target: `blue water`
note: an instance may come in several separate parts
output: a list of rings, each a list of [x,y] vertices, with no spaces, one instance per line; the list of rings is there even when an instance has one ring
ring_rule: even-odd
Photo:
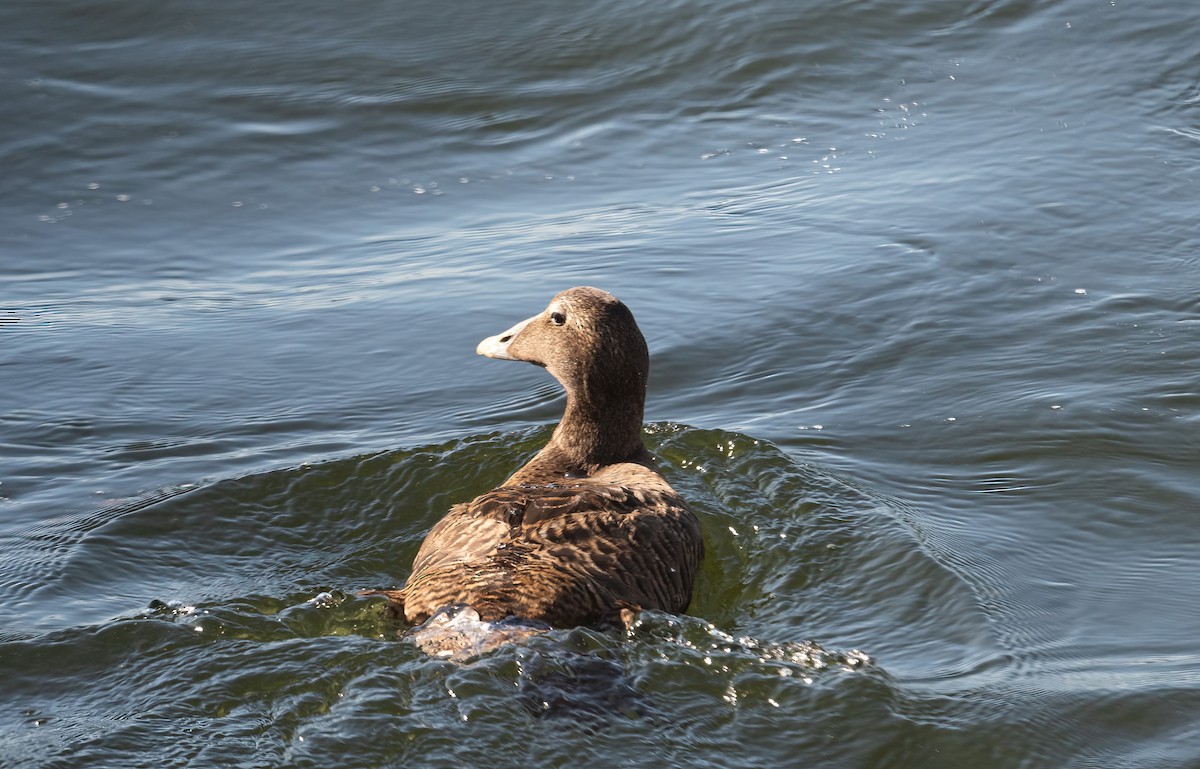
[[[1194,513],[1200,502],[1200,228],[1200,18],[1180,2],[1107,0],[888,3],[781,2],[248,4],[110,1],[0,7],[0,169],[0,724],[3,767],[563,765],[929,767],[1194,767],[1200,765],[1199,561]],[[586,283],[614,292],[634,310],[653,352],[646,440],[702,520],[708,553],[688,616],[647,615],[629,636],[565,630],[462,666],[425,658],[358,588],[402,585],[422,536],[447,508],[501,481],[546,439],[564,400],[543,370],[474,356],[476,342],[539,310],[557,290]],[[540,707],[579,654],[612,662],[632,700],[580,712]]]

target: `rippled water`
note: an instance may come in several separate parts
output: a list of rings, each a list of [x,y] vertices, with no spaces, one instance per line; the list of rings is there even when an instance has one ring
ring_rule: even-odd
[[[757,2],[260,5],[114,0],[0,7],[0,77],[7,107],[0,131],[0,570],[0,766],[547,766],[1182,767],[1200,766],[1200,624],[1196,513],[1200,502],[1200,234],[1200,17],[1179,3],[1096,0],[895,3]],[[461,666],[423,657],[359,588],[401,585],[423,534],[448,507],[498,483],[546,440],[563,398],[542,370],[474,357],[475,342],[540,309],[558,289],[600,285],[631,305],[653,350],[646,440],[702,520],[708,555],[687,616],[647,614],[628,635],[566,629]]]

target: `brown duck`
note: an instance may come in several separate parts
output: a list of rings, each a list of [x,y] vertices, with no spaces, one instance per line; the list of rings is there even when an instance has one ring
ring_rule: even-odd
[[[579,286],[556,295],[544,311],[479,344],[476,352],[495,359],[526,361],[546,368],[566,389],[566,411],[547,445],[498,487],[453,508],[428,533],[416,557],[411,576],[402,590],[385,591],[394,612],[414,625],[450,607],[472,609],[484,623],[519,618],[559,627],[628,625],[634,612],[645,609],[679,612],[687,609],[703,548],[698,520],[660,473],[641,439],[649,356],[645,341],[629,309],[606,291]]]

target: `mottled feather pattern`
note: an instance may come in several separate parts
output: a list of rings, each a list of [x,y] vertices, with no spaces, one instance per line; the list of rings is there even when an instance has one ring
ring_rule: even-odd
[[[614,622],[621,609],[653,609],[682,612],[690,599],[694,571],[701,556],[698,522],[675,492],[581,483],[499,487],[455,508],[431,531],[419,552],[405,592],[405,611],[411,620],[422,621],[446,603],[462,601],[474,607],[486,621],[513,616],[540,618],[554,625],[602,625]]]

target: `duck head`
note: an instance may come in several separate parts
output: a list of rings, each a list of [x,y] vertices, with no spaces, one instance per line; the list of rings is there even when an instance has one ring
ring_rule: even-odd
[[[550,444],[573,455],[570,460],[585,466],[598,466],[613,462],[629,460],[644,454],[641,429],[649,364],[648,346],[629,309],[612,294],[592,287],[575,287],[557,294],[543,311],[521,322],[502,333],[483,340],[477,347],[478,354],[497,359],[525,361],[546,368],[563,386],[567,394],[567,408]]]

